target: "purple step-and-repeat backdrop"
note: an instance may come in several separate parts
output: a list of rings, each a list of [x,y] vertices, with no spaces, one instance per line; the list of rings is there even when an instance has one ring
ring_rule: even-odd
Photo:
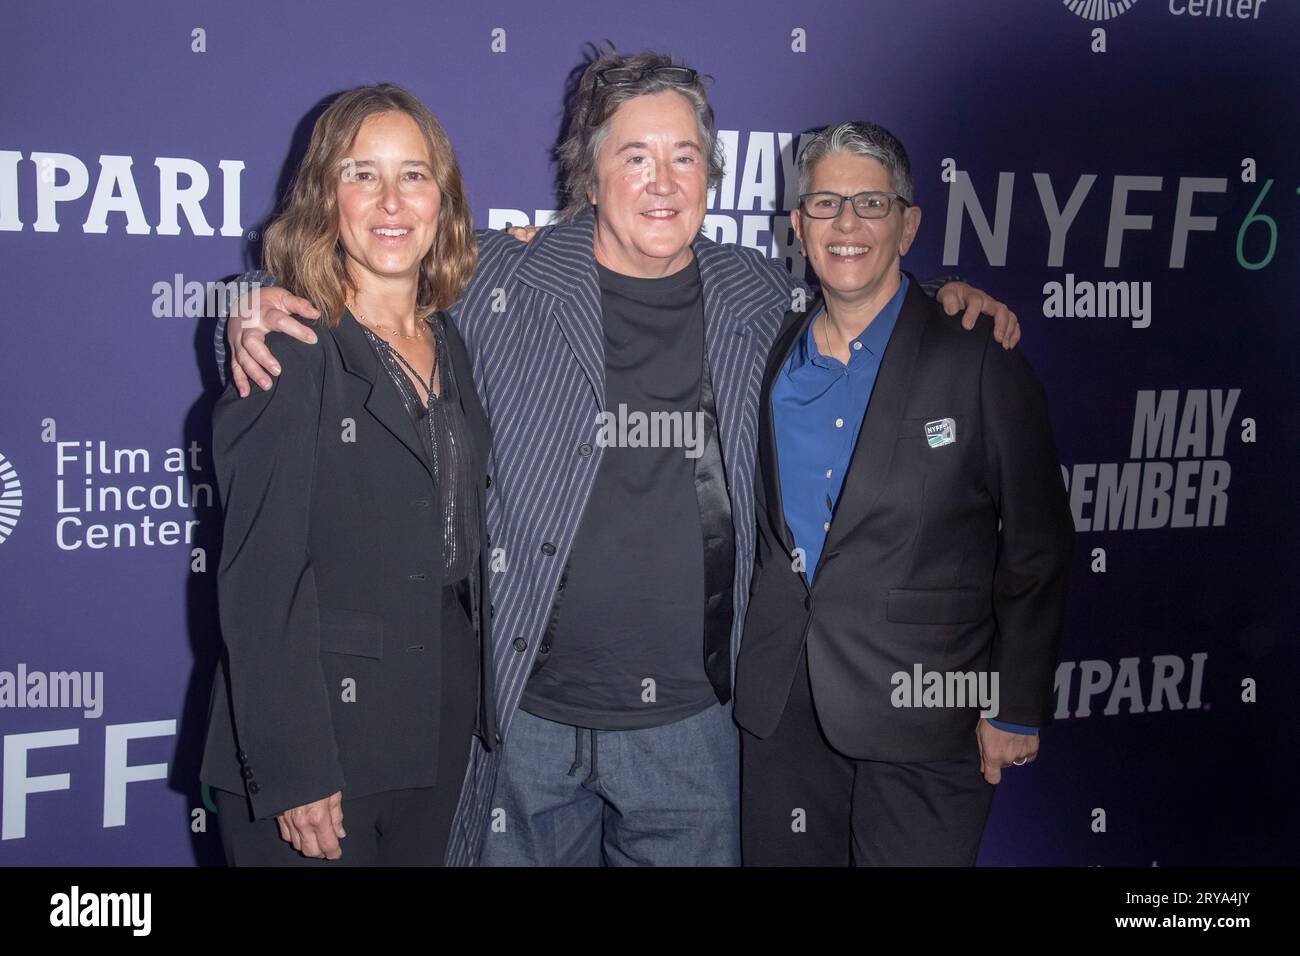
[[[559,134],[564,83],[590,39],[671,51],[713,77],[712,96],[727,155],[727,179],[710,198],[707,234],[764,250],[804,274],[789,228],[793,159],[804,131],[833,121],[869,117],[896,132],[911,152],[924,220],[907,268],[922,276],[959,274],[1011,304],[1025,325],[1024,349],[1047,386],[1078,535],[1072,599],[1056,682],[1056,720],[1033,767],[1005,774],[980,859],[987,864],[1144,865],[1296,862],[1297,637],[1295,468],[1300,463],[1295,302],[1300,273],[1299,8],[1289,0],[869,0],[615,3],[235,2],[22,3],[5,8],[0,40],[0,260],[3,264],[0,438],[0,865],[219,863],[216,821],[196,776],[218,633],[214,589],[220,528],[208,439],[217,383],[207,285],[257,263],[259,233],[301,151],[323,97],[381,79],[411,88],[445,124],[461,157],[479,226],[545,221],[557,203],[548,152]]]

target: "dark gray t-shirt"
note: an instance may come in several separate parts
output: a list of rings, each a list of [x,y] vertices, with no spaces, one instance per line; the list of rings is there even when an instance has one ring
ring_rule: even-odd
[[[576,726],[620,730],[659,726],[688,717],[717,702],[704,668],[704,556],[699,503],[695,489],[695,461],[681,445],[697,434],[704,346],[702,285],[694,259],[686,268],[661,279],[642,279],[619,274],[599,266],[606,366],[606,410],[630,426],[621,432],[626,445],[607,444],[570,556],[554,619],[520,704],[535,716]],[[677,447],[630,447],[636,442],[680,441]],[[639,437],[636,432],[637,413],[646,414],[646,431]],[[670,413],[651,426],[650,412]]]

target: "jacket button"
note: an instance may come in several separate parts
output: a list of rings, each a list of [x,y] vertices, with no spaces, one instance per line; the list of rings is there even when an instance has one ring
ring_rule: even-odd
[[[490,488],[492,484],[491,474],[487,474],[489,475],[485,475],[485,487]]]
[[[242,763],[248,761],[248,756],[246,752],[242,749],[238,750],[236,755],[238,760]]]
[[[521,638],[516,638],[513,642],[513,647],[518,652],[522,652],[526,650],[527,646],[527,642]]]
[[[578,447],[578,452],[581,457],[587,458],[591,456],[593,451],[592,445],[587,442],[582,442]]]
[[[254,775],[252,768],[245,765],[241,770],[241,776],[246,780],[251,780]]]
[[[545,542],[541,547],[541,552],[548,557],[556,554],[556,548],[554,544],[550,542]]]
[[[260,791],[260,787],[256,781],[249,781],[246,786],[247,792],[251,795],[257,795]]]
[[[549,643],[544,642],[540,645],[539,652],[542,654],[548,654],[551,649]]]

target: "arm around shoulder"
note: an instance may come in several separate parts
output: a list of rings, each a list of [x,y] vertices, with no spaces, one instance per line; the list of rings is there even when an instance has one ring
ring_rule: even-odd
[[[217,317],[214,333],[214,350],[220,379],[223,385],[228,381],[227,368],[228,351],[226,345],[225,336],[229,317],[237,312],[240,298],[247,289],[276,286],[276,281],[272,274],[263,270],[254,270],[241,274],[228,285],[225,307]]]

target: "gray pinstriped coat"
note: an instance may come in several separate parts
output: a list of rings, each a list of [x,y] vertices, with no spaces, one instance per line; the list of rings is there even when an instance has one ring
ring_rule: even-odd
[[[596,443],[597,416],[605,407],[603,335],[600,292],[593,248],[593,214],[590,210],[572,224],[548,227],[527,245],[499,232],[481,233],[479,266],[465,296],[450,312],[467,345],[479,394],[493,431],[487,521],[492,549],[502,549],[505,565],[491,580],[499,727],[507,736],[604,450]],[[760,380],[768,349],[799,284],[782,265],[755,250],[718,244],[700,236],[693,245],[703,285],[706,350],[713,378],[722,452],[735,529],[736,560],[731,645],[733,668],[744,620],[754,548],[754,468]],[[447,854],[448,865],[474,865],[484,840],[500,751],[488,752],[475,740]]]

